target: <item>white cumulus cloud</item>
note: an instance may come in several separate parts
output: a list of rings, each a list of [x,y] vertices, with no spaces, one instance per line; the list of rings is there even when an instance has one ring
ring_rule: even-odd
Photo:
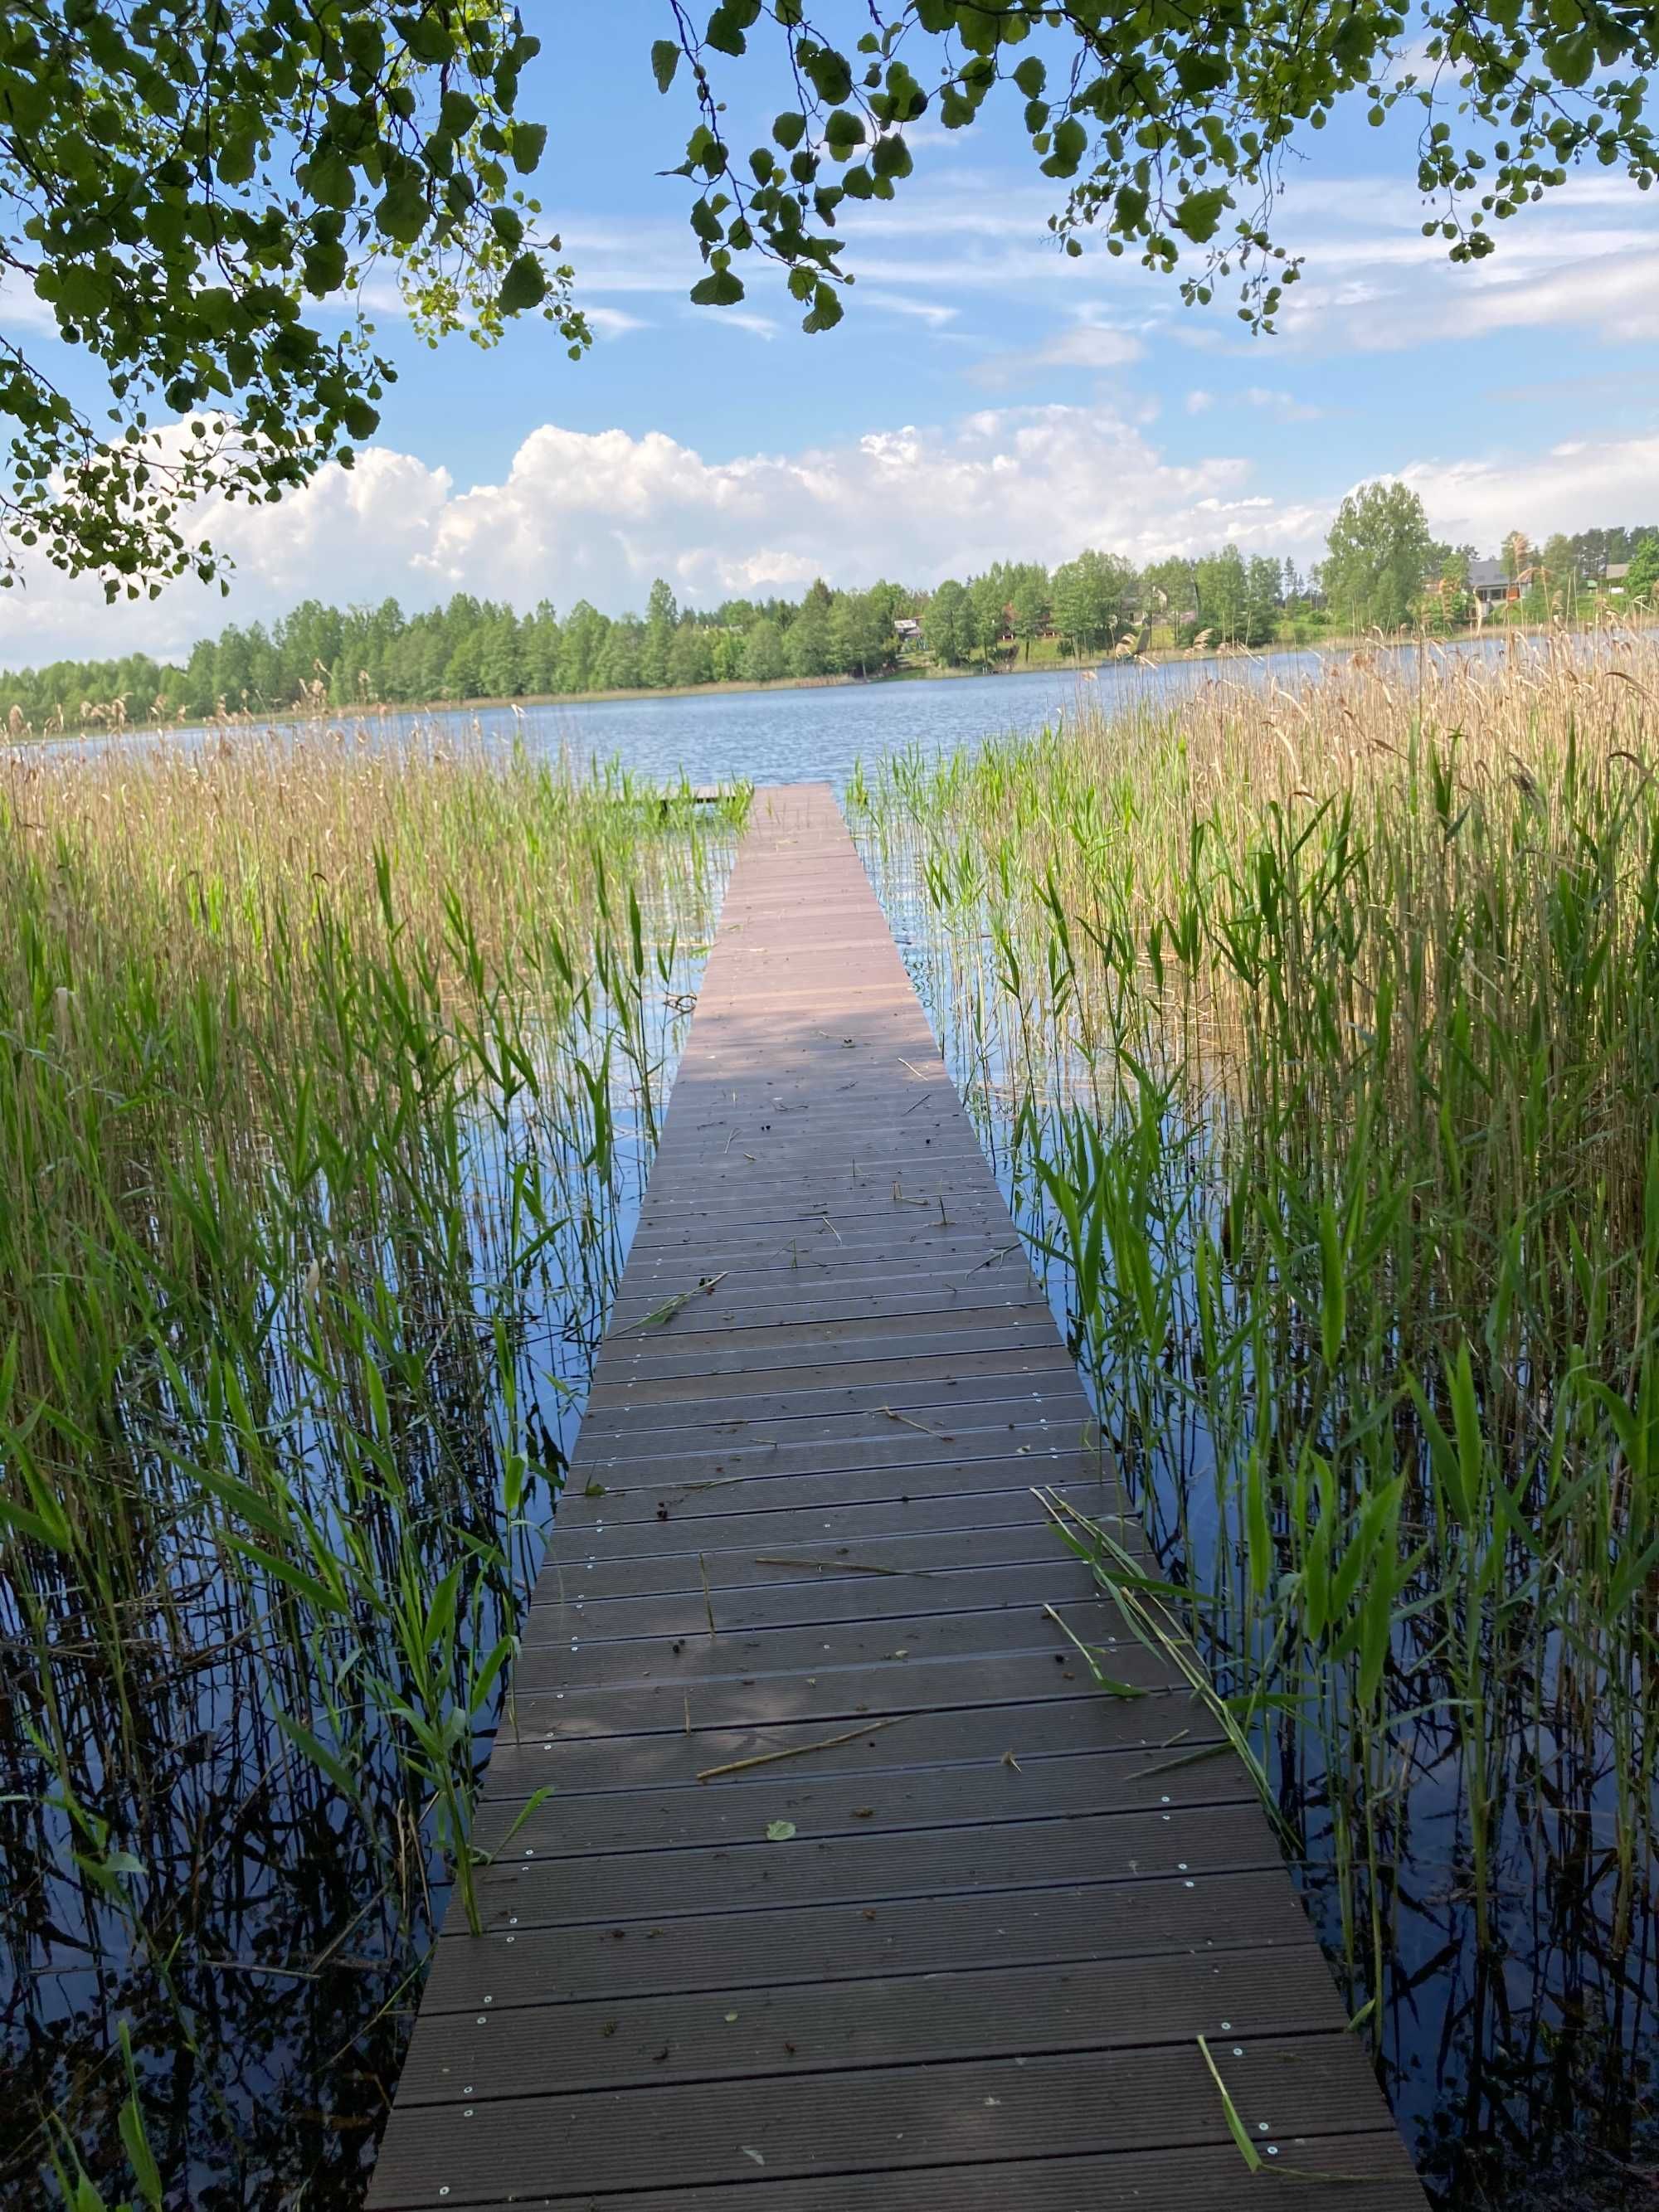
[[[880,428],[848,442],[710,459],[666,433],[580,432],[547,423],[523,441],[503,481],[458,489],[447,471],[383,447],[366,449],[351,472],[331,467],[277,505],[205,508],[198,526],[238,563],[230,599],[186,580],[155,602],[106,609],[97,587],[37,567],[27,587],[0,597],[0,666],[40,662],[65,654],[177,653],[227,621],[272,620],[307,597],[356,604],[392,595],[414,608],[465,590],[526,608],[545,596],[562,611],[581,596],[611,613],[641,606],[653,576],[667,576],[684,601],[708,604],[732,593],[797,592],[817,574],[851,586],[886,575],[923,585],[1005,556],[1058,562],[1090,544],[1143,561],[1235,542],[1243,550],[1318,558],[1328,519],[1347,484],[1334,479],[1316,496],[1288,498],[1229,441],[1247,416],[1278,410],[1280,395],[1264,389],[1217,397],[1206,424],[1214,451],[1190,463],[1172,461],[1137,421],[1109,406],[987,407],[946,425]],[[1479,457],[1378,456],[1422,495],[1437,535],[1492,547],[1516,526],[1540,534],[1599,515],[1659,513],[1659,435],[1641,435]]]
[[[1570,533],[1596,520],[1646,520],[1659,511],[1659,434],[1626,438],[1570,441],[1528,456],[1415,462],[1398,472],[1423,500],[1437,536],[1452,543],[1469,542],[1494,550],[1509,532],[1518,527],[1539,538],[1558,530]]]
[[[0,604],[0,665],[37,663],[64,653],[174,653],[228,621],[271,620],[304,597],[355,603],[394,595],[413,607],[463,589],[526,607],[545,595],[562,610],[582,596],[611,613],[641,605],[653,576],[664,574],[687,601],[709,603],[732,593],[798,591],[818,574],[852,585],[887,574],[924,584],[1006,556],[1060,561],[1090,543],[1144,559],[1234,536],[1249,544],[1285,542],[1304,551],[1317,539],[1323,511],[1278,502],[1257,490],[1249,460],[1224,452],[1185,465],[1166,459],[1136,423],[1109,407],[984,408],[950,425],[878,429],[851,442],[711,460],[665,433],[580,432],[546,423],[524,440],[503,482],[458,489],[447,471],[385,447],[365,448],[351,472],[328,467],[310,485],[272,507],[208,506],[197,526],[237,563],[229,601],[189,581],[171,586],[155,605],[105,606],[95,584],[66,582],[43,568]]]

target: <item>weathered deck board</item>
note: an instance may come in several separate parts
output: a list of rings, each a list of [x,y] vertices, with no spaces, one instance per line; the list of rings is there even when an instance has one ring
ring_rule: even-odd
[[[1044,1607],[1098,1643],[1114,1626],[1043,1522],[1030,1486],[1052,1482],[1098,1513],[1122,1510],[1092,1445],[1088,1408],[827,786],[761,792],[738,862],[518,1667],[513,1711],[492,1759],[477,1833],[502,1853],[483,1880],[489,1930],[474,1939],[454,1916],[441,1937],[369,2199],[375,2208],[614,2207],[636,2212],[1107,2212],[1115,2206],[1229,2212],[1246,2172],[1196,2039],[1205,2035],[1268,2170],[1249,2183],[1253,2204],[1403,2212],[1424,2201],[1244,1772],[1229,1754],[1178,1763],[1218,1732],[1173,1675],[1133,1643],[1117,1643],[1109,1669],[1145,1695],[1103,1698]],[[718,1276],[665,1324],[647,1320],[668,1298]],[[786,1749],[801,1756],[699,1776]],[[544,1784],[556,1792],[503,1838]]]

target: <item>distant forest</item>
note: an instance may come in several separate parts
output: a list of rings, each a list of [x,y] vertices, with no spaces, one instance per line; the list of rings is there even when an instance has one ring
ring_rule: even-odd
[[[920,659],[949,669],[1006,666],[1022,659],[1066,659],[1146,645],[1310,643],[1342,619],[1394,627],[1413,613],[1443,629],[1460,628],[1472,616],[1463,580],[1473,550],[1432,544],[1416,499],[1396,488],[1388,496],[1395,538],[1371,557],[1364,543],[1344,556],[1373,581],[1337,588],[1337,544],[1331,547],[1329,605],[1318,568],[1304,577],[1290,560],[1243,556],[1236,546],[1194,560],[1173,557],[1141,569],[1117,556],[1089,550],[1050,572],[1040,564],[998,562],[981,574],[918,591],[891,582],[843,592],[817,580],[800,599],[732,599],[712,609],[679,608],[668,582],[653,583],[645,615],[610,618],[580,599],[561,617],[545,599],[527,614],[461,592],[441,608],[406,615],[395,600],[343,610],[307,600],[275,625],[231,626],[196,645],[183,665],[137,654],[106,661],[64,661],[0,674],[0,721],[34,731],[316,710],[688,687],[715,682],[874,677]],[[1594,530],[1550,541],[1545,558],[1588,580],[1659,536],[1658,526]]]

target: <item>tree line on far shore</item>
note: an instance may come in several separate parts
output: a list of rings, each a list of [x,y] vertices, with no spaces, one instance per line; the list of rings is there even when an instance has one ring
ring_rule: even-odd
[[[1154,648],[1314,643],[1328,635],[1418,627],[1449,634],[1482,615],[1469,585],[1475,548],[1435,542],[1418,495],[1400,483],[1377,483],[1349,495],[1331,526],[1325,561],[1304,576],[1291,561],[1226,547],[1194,559],[1170,556],[1139,568],[1119,555],[1089,549],[1051,571],[1038,562],[1004,562],[921,592],[884,580],[864,590],[835,590],[819,579],[799,599],[732,598],[713,608],[681,608],[666,580],[653,583],[645,614],[610,617],[580,599],[561,617],[545,599],[527,614],[462,592],[440,608],[406,614],[395,600],[343,610],[307,600],[276,624],[234,625],[197,644],[182,665],[137,654],[106,661],[61,661],[0,675],[0,717],[33,731],[374,706],[687,688],[714,683],[876,677],[906,664],[989,670],[1034,658],[1076,661]],[[1632,564],[1620,598],[1626,605],[1659,592],[1659,529],[1600,528],[1551,538],[1535,553],[1522,532],[1510,533],[1499,556],[1516,588],[1504,612],[1531,622],[1579,614],[1609,564]]]

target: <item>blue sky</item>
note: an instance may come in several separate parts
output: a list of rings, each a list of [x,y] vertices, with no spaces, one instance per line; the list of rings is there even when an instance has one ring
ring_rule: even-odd
[[[1289,179],[1278,230],[1308,264],[1275,337],[1251,338],[1224,300],[1206,312],[1183,307],[1175,285],[1096,250],[1066,260],[1044,228],[1054,197],[1019,132],[1017,94],[967,133],[915,131],[916,173],[891,204],[854,210],[847,259],[860,278],[838,331],[809,339],[775,270],[757,264],[740,311],[693,309],[685,295],[702,270],[672,167],[690,123],[686,99],[655,94],[647,48],[665,27],[666,0],[613,0],[579,8],[532,0],[525,13],[550,47],[526,78],[521,107],[552,126],[538,186],[600,335],[589,359],[574,366],[546,325],[517,330],[490,354],[459,339],[429,353],[390,314],[380,330],[402,368],[373,450],[280,507],[203,518],[239,563],[229,603],[184,582],[153,605],[104,611],[100,594],[40,573],[0,605],[0,664],[142,645],[172,652],[226,619],[268,619],[302,596],[430,602],[459,587],[562,609],[583,593],[611,612],[642,603],[652,574],[668,574],[684,599],[893,575],[923,585],[1004,554],[1059,562],[1090,542],[1145,558],[1224,543],[1315,560],[1334,504],[1358,481],[1399,473],[1419,489],[1438,533],[1490,548],[1512,526],[1534,531],[1659,517],[1659,201],[1595,171],[1503,229],[1499,253],[1478,269],[1455,269],[1421,233],[1408,118],[1373,132],[1357,111],[1315,139]],[[765,64],[731,69],[736,143],[749,144],[784,94]],[[821,16],[857,27],[859,0],[830,0]],[[0,323],[31,320],[8,295]]]

